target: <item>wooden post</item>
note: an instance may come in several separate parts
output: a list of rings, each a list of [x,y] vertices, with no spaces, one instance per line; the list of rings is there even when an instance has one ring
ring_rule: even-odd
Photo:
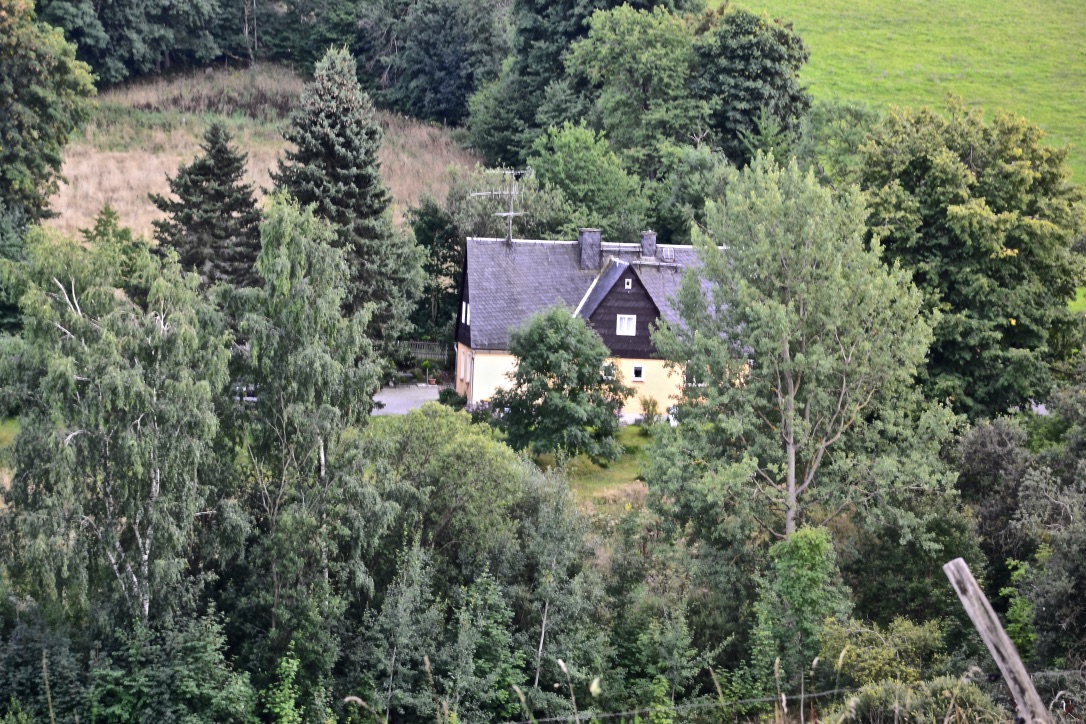
[[[1015,700],[1019,715],[1028,724],[1052,724],[1052,720],[1014,646],[964,560],[959,558],[944,565],[944,570],[969,616],[985,643],[999,668]]]

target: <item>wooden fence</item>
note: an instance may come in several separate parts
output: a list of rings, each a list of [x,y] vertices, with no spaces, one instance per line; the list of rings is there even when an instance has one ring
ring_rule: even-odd
[[[452,350],[451,346],[440,342],[418,341],[400,341],[399,345],[410,352],[417,360],[429,360],[442,363],[446,363],[452,358]]]

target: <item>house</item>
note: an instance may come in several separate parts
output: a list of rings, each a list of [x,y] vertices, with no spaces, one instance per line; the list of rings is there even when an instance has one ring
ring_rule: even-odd
[[[643,232],[640,244],[604,243],[599,229],[581,229],[577,241],[548,241],[468,238],[456,333],[456,390],[472,404],[489,399],[498,387],[507,387],[516,361],[508,350],[511,332],[523,326],[534,314],[554,305],[563,305],[588,321],[608,346],[626,384],[635,390],[622,412],[627,421],[641,415],[640,396],[654,397],[664,410],[672,404],[681,390],[682,374],[665,366],[650,338],[652,326],[659,318],[674,324],[679,318],[670,301],[678,290],[683,271],[698,262],[692,246],[657,246],[655,232]]]

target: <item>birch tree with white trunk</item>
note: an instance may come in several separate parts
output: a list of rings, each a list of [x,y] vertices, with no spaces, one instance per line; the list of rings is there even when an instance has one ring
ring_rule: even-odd
[[[14,446],[14,476],[5,497],[14,537],[15,578],[40,601],[53,600],[70,607],[114,607],[120,617],[148,621],[166,604],[166,593],[196,578],[186,563],[199,519],[214,516],[214,492],[205,480],[219,423],[211,400],[227,384],[227,339],[209,332],[200,319],[209,309],[199,293],[199,278],[182,273],[175,260],[157,261],[146,245],[113,225],[85,245],[36,232],[30,236],[28,264],[12,272],[20,277],[25,349],[21,429]]]

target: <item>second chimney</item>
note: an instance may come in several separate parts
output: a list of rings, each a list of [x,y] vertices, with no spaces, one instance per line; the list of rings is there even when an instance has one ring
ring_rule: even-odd
[[[657,233],[650,230],[641,232],[641,257],[649,259],[655,258],[656,254],[657,238]]]
[[[600,268],[602,257],[602,253],[601,230],[593,228],[579,228],[580,266],[582,270],[596,269]]]

